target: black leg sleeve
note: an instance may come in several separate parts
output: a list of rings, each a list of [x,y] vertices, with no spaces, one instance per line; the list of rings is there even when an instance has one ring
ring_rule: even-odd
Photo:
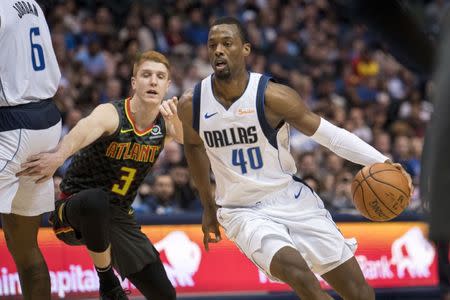
[[[72,196],[65,202],[64,211],[64,218],[81,236],[85,242],[88,249],[95,252],[102,252],[106,250],[110,243],[109,222],[110,214],[108,194],[100,189],[90,189],[88,190],[82,191]]]
[[[160,259],[155,262],[147,265],[140,271],[136,273],[132,274],[127,277],[138,289],[147,299],[154,300],[176,300],[176,292],[169,279],[168,278],[163,265]]]

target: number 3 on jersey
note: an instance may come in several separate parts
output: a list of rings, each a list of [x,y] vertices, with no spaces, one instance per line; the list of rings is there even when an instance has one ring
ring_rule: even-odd
[[[240,148],[241,149],[232,149],[232,164],[235,166],[240,166],[242,175],[247,173],[247,165],[248,163],[251,169],[259,169],[263,167],[263,163],[262,158],[261,151],[259,147],[251,147],[253,148],[248,148],[244,153],[244,149]]]
[[[42,47],[39,43],[33,42],[33,37],[36,36],[40,36],[40,32],[39,27],[34,27],[30,29],[30,33],[31,53],[31,57],[33,69],[36,71],[40,71],[45,69],[45,64],[43,48]]]
[[[123,181],[123,185],[118,184],[114,184],[112,188],[112,192],[124,196],[126,195],[134,178],[136,173],[136,169],[127,167],[122,167],[120,170],[124,172],[126,174],[122,176],[121,175],[120,180]]]

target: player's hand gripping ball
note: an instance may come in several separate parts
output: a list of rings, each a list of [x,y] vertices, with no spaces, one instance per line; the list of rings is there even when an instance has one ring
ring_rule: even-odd
[[[392,219],[399,215],[409,205],[412,192],[411,178],[398,164],[378,163],[374,164],[363,168],[358,172],[353,180],[351,188],[354,205],[364,217],[374,221],[387,221]]]

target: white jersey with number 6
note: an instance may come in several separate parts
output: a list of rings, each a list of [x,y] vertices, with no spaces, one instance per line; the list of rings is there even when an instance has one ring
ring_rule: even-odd
[[[53,97],[57,89],[61,75],[54,52],[48,26],[42,10],[34,0],[19,1],[15,0],[0,0],[0,7],[0,106],[10,106],[32,102]]]
[[[282,124],[275,130],[268,124],[264,112],[264,95],[269,77],[256,73],[250,73],[248,84],[243,94],[226,110],[214,96],[212,81],[212,76],[207,77],[195,87],[193,98],[193,126],[198,132],[204,143],[216,181],[216,204],[223,206],[251,206],[265,197],[286,187],[293,181],[292,175],[296,173],[295,162],[289,151],[289,128],[287,123]]]

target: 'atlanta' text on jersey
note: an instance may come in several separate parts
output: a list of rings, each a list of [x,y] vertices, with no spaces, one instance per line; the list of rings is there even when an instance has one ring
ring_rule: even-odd
[[[137,143],[125,142],[124,143],[113,141],[109,145],[106,151],[106,156],[111,158],[128,160],[130,159],[135,161],[142,162],[148,162],[153,163],[156,159],[157,155],[160,150],[161,146],[157,145],[142,145]]]
[[[258,142],[258,138],[256,126],[251,126],[247,128],[243,127],[231,128],[221,130],[203,131],[204,137],[206,142],[209,147],[221,147],[239,144],[252,144]]]

